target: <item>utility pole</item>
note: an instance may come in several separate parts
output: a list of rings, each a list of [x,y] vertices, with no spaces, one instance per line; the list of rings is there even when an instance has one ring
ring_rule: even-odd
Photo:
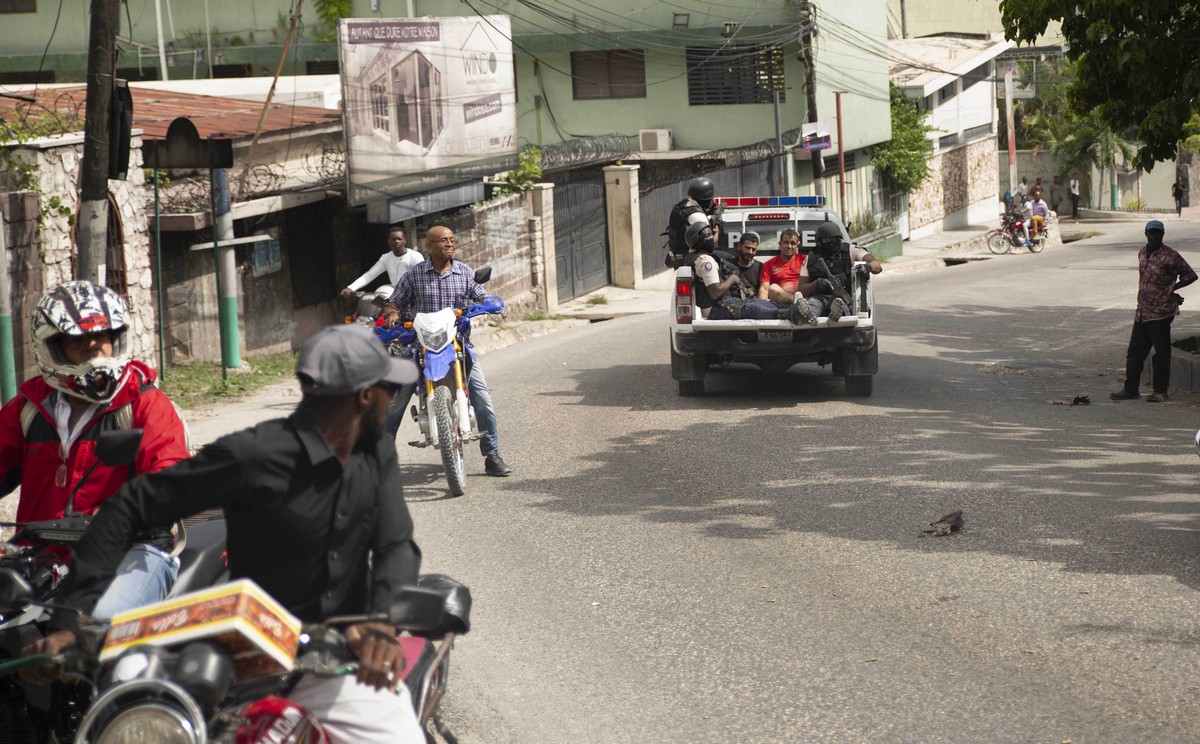
[[[120,0],[92,0],[90,29],[84,140],[80,179],[80,209],[76,235],[78,255],[76,278],[104,284],[106,279],[106,245],[108,218],[108,189],[110,121],[115,73],[115,39],[119,22]]]
[[[807,98],[807,118],[809,123],[818,122],[813,44],[812,44],[816,23],[815,10],[808,0],[801,0],[798,9],[801,34],[802,57],[805,68],[805,86]],[[824,196],[824,176],[823,159],[819,150],[811,152],[813,176],[813,186],[815,195]]]
[[[902,38],[908,39],[907,14],[906,0],[900,0],[901,30]]]

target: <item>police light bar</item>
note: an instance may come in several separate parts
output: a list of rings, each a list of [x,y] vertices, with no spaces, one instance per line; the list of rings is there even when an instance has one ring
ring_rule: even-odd
[[[824,196],[772,196],[768,197],[722,197],[714,200],[728,207],[824,207],[826,202]]]

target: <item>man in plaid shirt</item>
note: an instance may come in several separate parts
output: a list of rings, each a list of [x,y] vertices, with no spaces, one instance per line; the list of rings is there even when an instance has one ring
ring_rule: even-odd
[[[1139,290],[1133,328],[1127,352],[1126,378],[1123,389],[1110,395],[1113,400],[1138,399],[1141,373],[1150,350],[1154,349],[1152,368],[1153,393],[1146,398],[1147,402],[1164,402],[1168,400],[1171,349],[1170,326],[1184,299],[1175,292],[1197,281],[1197,275],[1179,253],[1162,243],[1166,229],[1161,221],[1151,220],[1145,226],[1147,244],[1139,253]]]
[[[426,233],[426,246],[429,259],[413,267],[403,275],[389,299],[384,313],[389,327],[399,321],[401,309],[408,315],[438,311],[446,308],[466,308],[470,303],[484,301],[488,295],[482,286],[474,281],[474,270],[453,258],[456,248],[456,240],[452,230],[444,226],[435,226]],[[485,473],[494,476],[509,476],[512,470],[499,454],[498,431],[495,409],[477,357],[470,369],[467,380],[468,395],[475,412],[481,436],[480,449],[485,458]],[[406,386],[396,398],[398,416],[389,415],[388,428],[395,435],[414,389]]]

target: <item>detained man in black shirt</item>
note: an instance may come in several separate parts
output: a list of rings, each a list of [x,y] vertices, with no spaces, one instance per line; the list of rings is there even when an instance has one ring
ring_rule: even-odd
[[[303,621],[317,621],[333,615],[388,611],[398,589],[416,584],[421,553],[413,540],[413,524],[403,496],[393,438],[383,435],[388,403],[400,385],[415,383],[418,371],[411,362],[390,357],[371,331],[359,324],[323,328],[304,345],[295,367],[304,398],[289,418],[269,421],[218,440],[178,466],[129,482],[105,504],[74,553],[74,566],[58,602],[86,613],[93,607],[135,536],[209,509],[224,509],[228,531],[227,551],[231,579],[251,578]],[[305,677],[290,696],[325,723],[336,742],[424,742],[401,676],[405,659],[392,627],[384,623],[362,623],[346,629],[347,645],[360,661],[358,677]],[[25,648],[23,653],[57,653],[73,642],[79,614],[61,610],[54,616],[51,635]],[[27,667],[24,677],[35,684],[50,681],[58,673],[52,666]]]

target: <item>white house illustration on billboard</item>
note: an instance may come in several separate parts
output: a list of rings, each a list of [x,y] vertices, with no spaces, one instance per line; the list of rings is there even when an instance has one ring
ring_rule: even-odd
[[[362,69],[358,76],[358,84],[368,92],[371,132],[392,144],[409,142],[428,150],[444,128],[446,102],[443,87],[443,73],[419,50],[398,50],[394,47],[381,49]]]

